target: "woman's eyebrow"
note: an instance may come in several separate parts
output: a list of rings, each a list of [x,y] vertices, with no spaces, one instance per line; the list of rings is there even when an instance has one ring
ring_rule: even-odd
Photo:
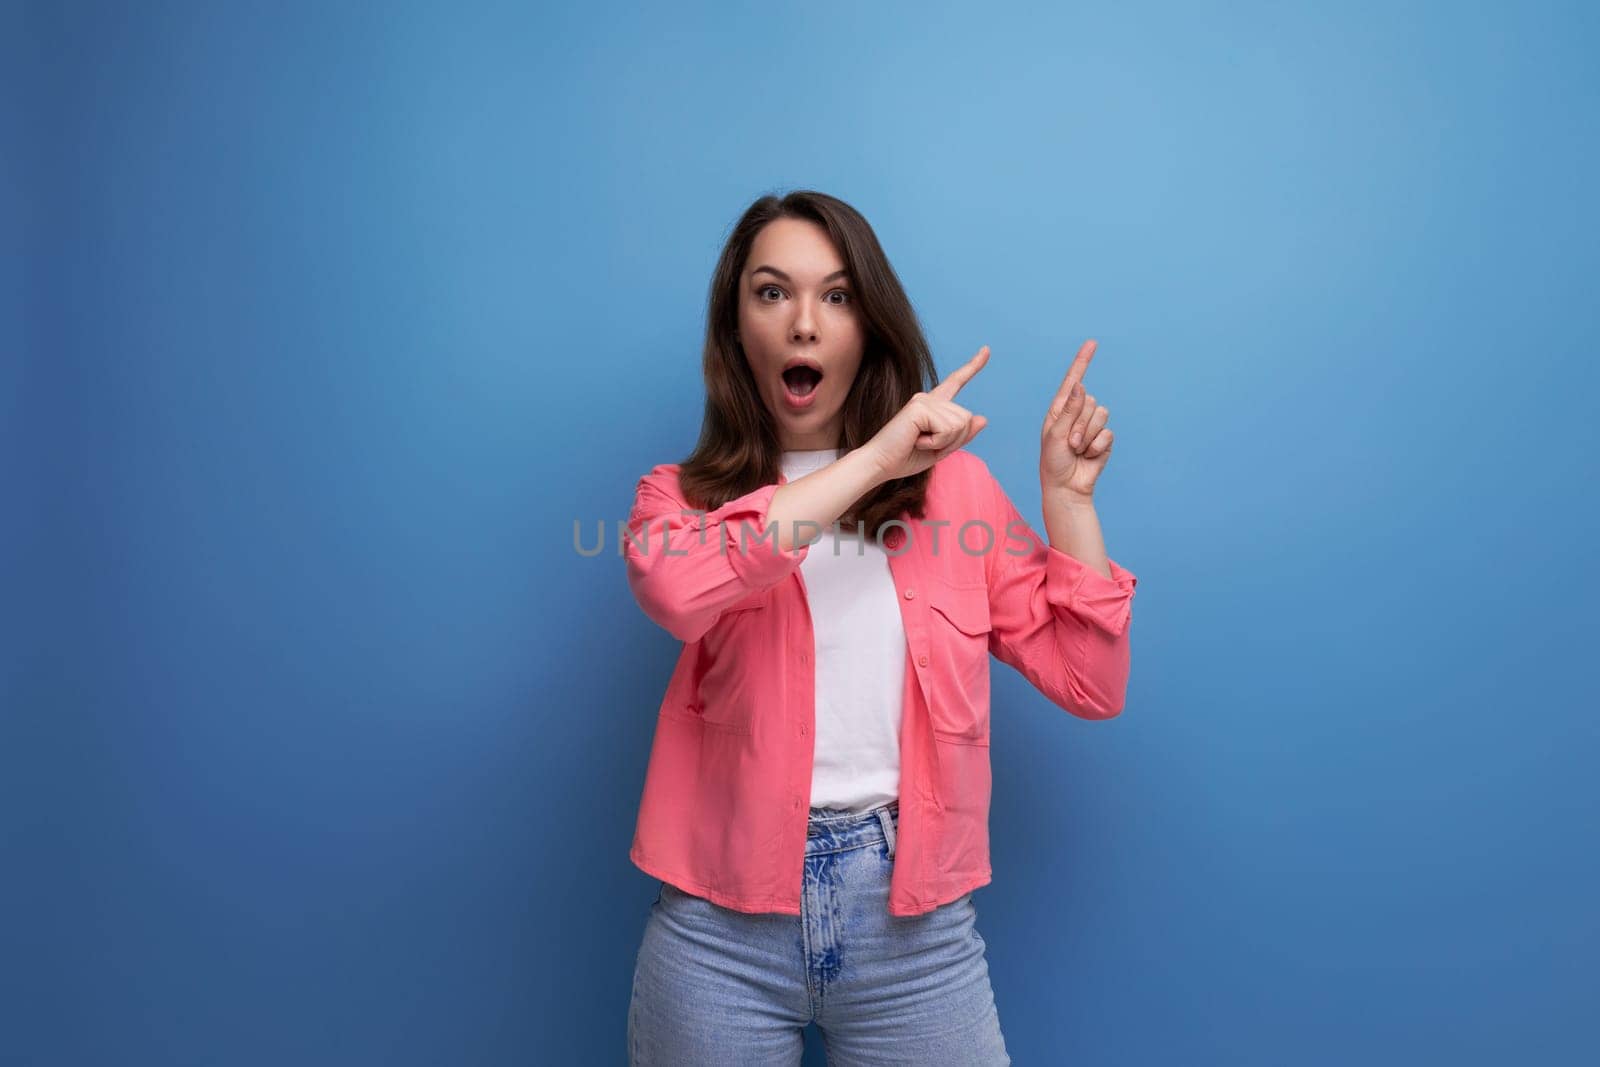
[[[774,267],[767,265],[761,265],[751,271],[752,276],[763,271],[769,272],[787,283],[793,281],[788,274]],[[820,281],[824,283],[840,277],[847,277],[847,270],[842,269],[829,274]]]

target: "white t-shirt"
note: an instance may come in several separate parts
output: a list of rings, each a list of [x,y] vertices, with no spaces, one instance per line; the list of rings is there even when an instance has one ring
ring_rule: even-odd
[[[800,566],[814,630],[815,707],[814,764],[810,806],[863,811],[898,799],[900,761],[899,738],[908,647],[887,553],[872,541],[871,530],[858,535],[856,526],[840,524],[837,539],[831,526],[812,544]],[[792,482],[837,460],[840,449],[782,452],[782,473]]]

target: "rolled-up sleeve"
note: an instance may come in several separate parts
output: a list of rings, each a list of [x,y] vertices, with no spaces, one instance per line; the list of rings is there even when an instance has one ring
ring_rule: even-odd
[[[1124,635],[1131,620],[1131,606],[1137,579],[1134,574],[1107,557],[1112,576],[1108,579],[1072,556],[1046,544],[1045,585],[1047,600],[1054,605],[1091,624],[1114,638]]]
[[[630,589],[646,615],[682,641],[695,641],[709,629],[724,610],[745,597],[773,585],[795,569],[805,557],[810,546],[804,543],[786,551],[781,549],[776,528],[769,529],[767,514],[778,484],[766,485],[704,513],[693,509],[676,493],[676,474],[659,468],[639,480],[623,543]]]
[[[1042,540],[1025,521],[994,478],[985,470],[999,547],[988,566],[992,654],[1020,672],[1040,692],[1058,706],[1083,719],[1107,719],[1122,712],[1129,674],[1131,606],[1138,578],[1114,561],[1109,561],[1110,579]]]

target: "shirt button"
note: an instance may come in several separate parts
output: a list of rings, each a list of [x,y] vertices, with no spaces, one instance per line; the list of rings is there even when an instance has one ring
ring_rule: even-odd
[[[808,654],[803,652],[799,654],[799,659],[802,664],[808,663]]]
[[[798,728],[801,735],[805,735],[808,729],[807,725],[804,723],[800,723]]]
[[[922,654],[918,659],[919,665],[926,667],[929,661],[927,654]]]
[[[907,588],[904,594],[905,599],[910,600],[915,598],[915,592],[914,588]]]

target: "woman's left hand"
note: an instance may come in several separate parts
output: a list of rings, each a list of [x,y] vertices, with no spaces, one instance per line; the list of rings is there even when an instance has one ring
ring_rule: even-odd
[[[1047,491],[1054,489],[1091,500],[1094,487],[1109,458],[1114,438],[1113,433],[1106,425],[1110,412],[1085,390],[1082,380],[1097,347],[1097,342],[1090,338],[1079,350],[1050,406],[1041,434],[1040,475],[1042,488]]]

